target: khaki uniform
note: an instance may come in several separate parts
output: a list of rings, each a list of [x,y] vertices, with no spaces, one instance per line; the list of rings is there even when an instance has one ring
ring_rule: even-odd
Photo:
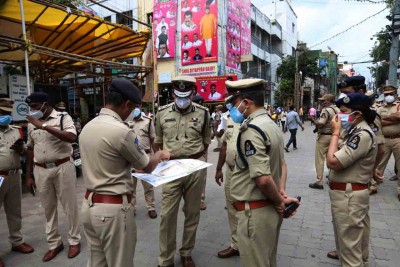
[[[231,183],[232,173],[234,169],[235,165],[235,160],[237,148],[236,147],[237,136],[239,132],[239,128],[240,124],[233,122],[232,118],[228,117],[227,126],[225,131],[222,137],[222,141],[227,143],[226,157],[225,161],[226,165],[225,174],[225,182],[224,189],[225,191],[226,205],[228,213],[228,219],[231,232],[231,245],[230,245],[233,249],[238,250],[237,237],[237,225],[236,210],[233,205],[234,201],[231,195]]]
[[[9,240],[13,247],[21,245],[24,241],[21,231],[21,223],[22,219],[21,212],[21,183],[20,160],[20,155],[10,148],[18,139],[22,138],[20,129],[14,126],[9,126],[5,128],[0,128],[0,172],[8,172],[8,175],[0,174],[4,178],[3,183],[0,187],[0,208],[4,203],[4,210],[6,215],[9,232]]]
[[[49,249],[54,249],[62,243],[61,237],[58,231],[58,218],[57,205],[59,200],[68,218],[69,225],[68,238],[69,245],[76,245],[80,243],[81,236],[80,235],[79,214],[76,196],[76,179],[75,166],[71,158],[72,150],[72,145],[54,136],[45,130],[35,128],[32,124],[28,124],[28,147],[33,149],[35,163],[43,164],[48,163],[49,167],[44,168],[35,164],[33,171],[38,194],[45,212],[47,241],[49,245]],[[53,109],[50,115],[43,122],[52,127],[61,129],[61,113]],[[63,116],[63,130],[77,135],[72,118],[68,115]],[[57,166],[51,164],[58,160],[68,158],[70,160]]]
[[[385,138],[384,154],[381,161],[378,166],[378,168],[383,174],[386,168],[388,162],[392,154],[393,153],[397,170],[400,170],[400,123],[395,124],[387,126],[382,126],[382,132]],[[386,105],[378,110],[378,113],[382,119],[392,114],[400,111],[400,102],[395,102],[392,104]],[[398,180],[397,189],[398,194],[400,194],[400,180]],[[400,176],[400,172],[398,172],[397,175],[398,179]]]
[[[143,148],[146,154],[149,155],[151,154],[152,150],[150,139],[155,139],[155,132],[154,125],[151,118],[145,116],[141,116],[138,120],[134,120],[128,123],[134,130],[137,135],[140,144]],[[147,206],[148,211],[155,210],[155,206],[154,187],[150,184],[142,180],[141,181],[142,185],[144,189],[144,193],[145,199]],[[133,181],[133,187],[134,189],[132,197],[132,203],[136,211],[136,194],[137,178],[132,177]]]
[[[85,233],[88,243],[88,266],[122,266],[126,267],[133,266],[133,261],[137,235],[132,203],[129,203],[126,195],[131,195],[134,189],[131,174],[131,168],[142,169],[148,165],[149,159],[141,147],[135,132],[122,121],[118,114],[107,108],[102,108],[98,117],[90,121],[83,129],[79,137],[84,181],[87,188],[91,193],[83,201],[81,214]],[[92,203],[93,194],[122,195],[123,204]]]
[[[214,122],[214,133],[216,134],[217,142],[217,148],[221,148],[222,144],[222,142],[221,137],[219,137],[217,136],[217,132],[218,126],[221,121],[222,117],[222,113],[223,112],[219,111],[215,113]]]
[[[330,190],[331,207],[336,245],[342,266],[347,267],[357,267],[368,266],[369,248],[370,219],[368,214],[369,208],[369,193],[368,189],[356,191],[352,190],[351,183],[363,184],[368,185],[372,173],[377,153],[376,137],[372,132],[369,125],[364,120],[349,132],[340,143],[340,148],[334,155],[345,168],[339,171],[331,171],[329,177],[329,182],[347,183],[346,191],[334,190]]]
[[[370,127],[376,136],[376,140],[377,146],[386,144],[385,143],[385,139],[383,135],[382,130],[381,119],[379,115],[377,115],[373,123],[369,124]],[[370,187],[371,191],[373,189],[377,190],[379,185],[373,178],[373,173],[370,180],[371,185]]]
[[[325,161],[326,156],[329,146],[332,135],[331,122],[334,116],[339,113],[339,109],[335,105],[331,105],[322,109],[321,114],[317,121],[325,125],[319,128],[318,129],[318,136],[316,141],[315,152],[315,166],[317,175],[317,179],[316,183],[319,185],[323,185],[323,181]]]
[[[268,199],[257,186],[254,179],[263,176],[271,175],[277,187],[280,188],[280,179],[282,171],[282,163],[284,159],[283,149],[284,143],[281,132],[277,125],[271,120],[264,109],[253,112],[240,127],[240,135],[238,136],[237,143],[244,158],[248,164],[247,168],[238,153],[236,157],[236,165],[231,178],[231,196],[237,201],[254,201]],[[280,228],[282,221],[282,217],[275,209],[273,205],[268,205],[264,207],[256,209],[250,209],[246,202],[246,210],[237,212],[238,226],[237,230],[239,250],[241,260],[246,267],[255,267],[276,266],[277,248]],[[267,138],[266,142],[260,133],[254,129],[246,126],[249,124],[259,127]]]
[[[180,250],[180,256],[190,256],[195,244],[196,232],[200,217],[200,208],[201,194],[204,187],[204,178],[207,174],[207,170],[203,169],[183,178],[168,183],[163,186],[161,209],[160,238],[160,247],[159,266],[167,266],[173,264],[176,247],[177,218],[181,197],[185,200],[184,208],[185,220],[184,225],[182,246]],[[177,110],[174,103],[170,104],[159,108],[156,118],[155,124],[156,136],[155,143],[160,145],[171,153],[171,158],[187,158],[196,155],[195,157],[205,161],[205,157],[200,154],[206,153],[205,149],[211,142],[210,121],[208,109],[193,102],[187,112],[182,114]]]

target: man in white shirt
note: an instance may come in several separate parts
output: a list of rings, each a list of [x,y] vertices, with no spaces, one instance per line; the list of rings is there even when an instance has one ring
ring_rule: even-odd
[[[185,12],[184,17],[184,22],[181,27],[181,30],[184,32],[189,32],[195,30],[197,26],[193,21],[193,13],[189,10]]]
[[[189,37],[190,36],[186,35],[185,34],[184,39],[182,46],[182,49],[190,49],[193,45],[193,43],[189,41]]]
[[[165,22],[165,17],[163,17],[162,16],[161,21],[157,26],[157,30],[156,28],[157,34],[157,35],[161,34],[162,30],[162,28],[164,25],[167,32],[168,30],[169,25]]]
[[[191,62],[189,55],[188,49],[187,51],[186,49],[183,53],[183,63],[187,63]]]
[[[198,47],[196,46],[201,46],[203,42],[202,41],[198,39],[198,34],[196,33],[193,34],[193,40],[194,38],[193,42],[193,46]]]
[[[210,93],[208,97],[209,100],[215,100],[213,101],[220,100],[222,96],[222,95],[216,91],[216,86],[215,84],[211,84],[210,89],[211,92]]]

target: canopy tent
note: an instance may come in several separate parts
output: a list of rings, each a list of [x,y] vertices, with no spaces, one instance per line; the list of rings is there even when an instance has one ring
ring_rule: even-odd
[[[60,76],[76,71],[83,71],[95,73],[94,69],[98,67],[123,69],[125,73],[133,72],[147,74],[153,68],[138,65],[126,64],[118,62],[123,60],[142,56],[151,35],[151,30],[138,32],[125,25],[121,25],[105,21],[99,17],[93,16],[82,11],[44,1],[30,0],[23,0],[27,40],[24,41],[21,26],[20,4],[15,0],[7,0],[0,8],[0,63],[6,63],[18,65],[24,65],[24,50],[28,47],[29,55],[29,65],[42,69],[52,69],[53,75]]]

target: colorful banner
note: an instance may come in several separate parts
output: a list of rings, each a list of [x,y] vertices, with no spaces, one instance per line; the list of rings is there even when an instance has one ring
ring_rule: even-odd
[[[185,66],[181,68],[180,69],[179,75],[198,76],[218,76],[218,68],[217,63],[203,63],[205,64],[201,64],[190,66]]]
[[[226,37],[227,46],[226,65],[231,68],[236,69],[240,69],[241,59],[241,55],[251,55],[251,0],[232,0],[227,2],[227,14]]]
[[[232,80],[237,80],[237,76],[209,76],[207,77],[196,77],[197,94],[203,97],[205,102],[222,101],[224,101],[226,96],[227,91],[225,85],[225,81],[229,79]]]
[[[154,0],[153,23],[153,27],[154,45],[156,49],[157,59],[167,58],[171,58],[175,57],[175,40],[176,24],[177,18],[176,13],[178,4],[177,0]]]
[[[218,13],[217,0],[209,0],[205,1],[195,0],[183,0],[181,6],[181,54],[182,60],[181,58],[182,65],[187,65],[211,62],[218,62]]]

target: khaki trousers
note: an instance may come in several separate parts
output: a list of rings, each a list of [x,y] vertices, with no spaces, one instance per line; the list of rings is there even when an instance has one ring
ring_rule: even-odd
[[[146,204],[148,211],[155,210],[155,205],[154,188],[153,186],[145,181],[141,180],[142,185],[144,190],[144,193]],[[134,190],[132,193],[132,203],[135,211],[136,209],[136,191],[137,181],[138,179],[134,177],[132,177],[133,181],[133,186]]]
[[[222,144],[222,138],[220,137],[216,137],[217,141],[217,148],[221,148]]]
[[[233,197],[231,195],[230,187],[231,183],[232,171],[229,166],[226,166],[225,175],[225,187],[224,185],[225,192],[226,204],[228,215],[228,220],[231,232],[231,243],[230,245],[233,249],[238,250],[237,237],[237,226],[238,224],[236,214],[237,212],[233,205],[234,201]]]
[[[76,196],[76,179],[75,166],[71,160],[56,167],[47,169],[37,166],[34,169],[34,175],[38,194],[45,212],[46,222],[46,232],[49,249],[54,249],[63,242],[58,231],[58,213],[57,209],[58,201],[59,200],[68,218],[69,226],[68,239],[69,245],[74,245],[79,244],[81,239],[79,227],[79,214]]]
[[[352,191],[349,183],[346,191],[330,190],[331,207],[334,229],[336,246],[342,266],[343,267],[367,267],[369,259],[369,239],[370,231],[369,204],[369,190]]]
[[[316,183],[320,185],[323,185],[324,170],[326,154],[327,154],[329,148],[330,142],[332,136],[330,135],[319,135],[316,142],[315,151],[315,166],[317,175],[316,179]]]
[[[160,247],[159,266],[166,266],[174,264],[174,257],[176,249],[177,218],[178,216],[180,200],[183,196],[184,202],[183,210],[185,218],[184,223],[182,246],[179,251],[181,256],[190,256],[195,244],[196,234],[200,216],[200,208],[201,196],[204,185],[204,178],[207,172],[207,169],[203,169],[188,176],[176,180],[163,185],[161,208],[161,217],[159,239]]]
[[[393,153],[395,160],[395,164],[398,170],[400,170],[400,138],[391,139],[389,138],[385,138],[384,150],[384,154],[381,161],[378,166],[378,168],[383,174],[385,170],[392,153]],[[397,187],[397,192],[400,193],[400,180],[398,180]],[[378,184],[374,182],[371,188],[376,189],[378,188]],[[400,172],[398,172],[397,177],[400,178]]]
[[[205,174],[203,180],[204,178],[204,184],[201,196],[201,205],[205,205],[205,195],[206,187],[207,175],[207,171],[205,171]],[[206,163],[208,160],[208,155],[207,152],[204,156],[205,158]]]
[[[81,212],[85,235],[87,239],[88,247],[88,267],[111,267],[115,266],[132,267],[134,266],[133,262],[136,242],[137,237],[137,233],[132,204],[127,201],[127,197],[123,195],[123,204],[117,204],[91,203],[92,193],[91,193],[88,198],[83,201]]]
[[[22,226],[21,223],[22,219],[21,212],[21,195],[22,197],[21,188],[21,176],[19,172],[5,176],[3,174],[4,180],[2,185],[0,188],[0,208],[4,203],[4,210],[6,215],[9,232],[9,240],[12,246],[16,246],[21,245],[24,241],[21,231]]]
[[[245,267],[276,267],[277,249],[280,229],[282,221],[282,217],[277,213],[273,205],[269,205],[258,209],[239,211],[237,212],[238,226],[237,230],[239,251],[240,251],[240,259]]]

